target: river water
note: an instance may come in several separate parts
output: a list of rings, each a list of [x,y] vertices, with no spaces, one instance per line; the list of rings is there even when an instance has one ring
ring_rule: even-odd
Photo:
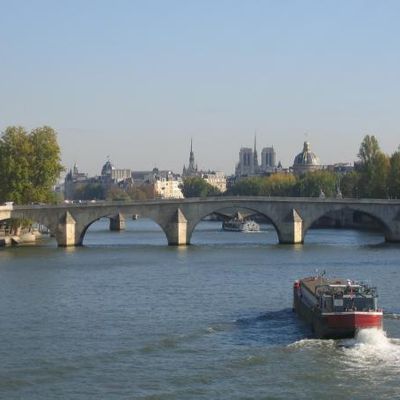
[[[278,245],[275,230],[265,225],[261,233],[222,232],[220,222],[203,222],[198,226],[188,247],[167,247],[164,235],[153,222],[142,219],[128,222],[126,232],[108,232],[107,221],[100,221],[90,227],[82,248],[58,249],[52,239],[36,246],[0,249],[0,399],[7,399],[249,399],[400,399],[400,246],[384,244],[382,234],[347,230],[310,230],[303,246]],[[381,306],[385,309],[384,332],[362,331],[356,339],[338,341],[313,339],[308,328],[301,323],[291,311],[293,280],[315,273],[316,268],[326,271],[328,275],[367,281],[378,286]]]

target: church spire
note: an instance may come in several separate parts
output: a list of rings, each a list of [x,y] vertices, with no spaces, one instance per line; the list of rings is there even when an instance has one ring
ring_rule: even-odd
[[[183,174],[182,174],[184,177],[189,176],[196,176],[197,174],[197,165],[195,165],[195,160],[193,150],[193,141],[191,137],[190,151],[189,160],[189,164],[187,168],[186,169],[184,165]]]
[[[192,144],[192,137],[191,139],[190,155],[189,160],[189,169],[191,166],[194,167],[194,156]]]
[[[255,133],[254,138],[254,142],[253,159],[253,166],[254,170],[253,173],[257,173],[258,171],[259,166],[258,165],[258,159],[256,143],[256,131]]]

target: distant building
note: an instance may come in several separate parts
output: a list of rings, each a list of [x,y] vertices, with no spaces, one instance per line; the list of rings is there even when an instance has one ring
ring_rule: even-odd
[[[151,173],[144,177],[144,183],[152,186],[155,197],[159,198],[170,199],[179,199],[184,197],[180,187],[182,183],[182,180],[180,176],[172,173],[173,172],[168,170],[164,171],[160,171],[155,167]]]
[[[355,167],[350,163],[334,163],[336,164],[326,166],[326,168],[327,170],[342,174],[344,174],[349,173],[353,171]]]
[[[201,177],[209,184],[214,187],[218,189],[221,193],[225,192],[227,189],[227,179],[223,171],[215,171],[217,172],[211,171],[213,172],[202,173]]]
[[[131,179],[131,170],[129,169],[118,169],[114,167],[110,161],[111,160],[107,160],[107,161],[103,166],[101,172],[101,179],[106,185],[109,184],[109,185],[118,183],[127,179]]]
[[[211,185],[218,189],[222,192],[226,192],[226,178],[224,173],[220,171],[200,171],[195,163],[195,159],[193,149],[193,143],[191,139],[190,153],[189,158],[189,164],[187,168],[184,164],[182,175],[182,179],[193,177],[198,177],[202,178]]]
[[[236,167],[235,171],[235,175],[238,176],[251,176],[255,174],[256,167],[257,167],[254,163],[254,153],[252,149],[247,147],[242,147],[239,152],[239,161]]]
[[[265,172],[272,171],[275,167],[276,169],[276,153],[273,147],[266,147],[262,149],[261,156],[261,170]]]
[[[66,174],[64,182],[64,199],[73,199],[76,191],[86,185],[89,179],[86,173],[79,172],[76,162],[71,170]]]
[[[190,152],[189,159],[189,164],[187,168],[186,167],[184,164],[182,175],[183,178],[196,176],[200,176],[199,175],[197,164],[195,166],[195,160],[192,145],[192,139],[191,142]]]
[[[293,172],[298,175],[313,171],[320,170],[322,167],[319,159],[310,149],[310,142],[304,142],[303,151],[296,156],[294,160],[293,167]]]
[[[266,147],[262,149],[261,154],[261,165],[259,165],[258,160],[258,156],[256,142],[256,136],[254,140],[254,145],[253,149],[248,147],[242,147],[239,152],[239,161],[236,166],[235,170],[235,174],[236,178],[260,175],[264,175],[273,173],[277,172],[276,159],[276,153],[273,147]]]
[[[184,197],[182,192],[180,186],[183,183],[179,180],[170,177],[168,178],[160,178],[154,182],[154,192],[156,197],[167,199],[180,199]]]
[[[109,160],[102,166],[101,175],[89,178],[87,174],[79,172],[76,163],[74,166],[67,174],[64,183],[64,198],[67,200],[77,200],[76,197],[80,197],[86,186],[93,185],[101,186],[106,191],[112,187],[118,187],[122,189],[125,189],[132,185],[131,169],[118,169],[113,166]]]

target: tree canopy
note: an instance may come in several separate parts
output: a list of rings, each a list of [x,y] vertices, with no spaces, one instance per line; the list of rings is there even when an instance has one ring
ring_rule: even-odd
[[[388,178],[390,166],[390,158],[382,152],[375,136],[366,135],[361,143],[358,155],[360,162],[358,170],[359,176],[359,192],[359,196],[365,198],[387,198],[388,194]]]
[[[192,197],[203,197],[220,195],[221,193],[217,188],[211,185],[202,178],[200,177],[190,177],[185,179],[181,187],[182,192],[185,198]]]
[[[321,170],[321,171],[308,172],[301,177],[297,182],[294,188],[294,194],[301,197],[319,197],[323,193],[327,197],[335,197],[337,192],[337,186],[338,178],[336,174],[330,171]]]
[[[328,171],[316,171],[307,173],[301,176],[296,176],[292,174],[275,174],[263,177],[254,177],[242,179],[232,186],[227,193],[229,195],[244,195],[269,196],[318,197],[322,190],[327,197],[333,197],[336,195],[338,178],[334,172]]]
[[[388,176],[388,193],[391,198],[400,198],[400,147],[399,150],[392,154],[390,161],[390,166]]]
[[[51,128],[47,126],[40,127],[28,132],[22,127],[11,126],[6,128],[2,134],[0,140],[0,201],[13,201],[20,204],[32,202],[50,202],[54,201],[53,187],[56,183],[63,168],[61,164],[60,149],[57,140],[56,132]]]

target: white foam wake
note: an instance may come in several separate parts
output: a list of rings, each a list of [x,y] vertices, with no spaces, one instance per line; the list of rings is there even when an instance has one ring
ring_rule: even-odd
[[[343,341],[344,346],[343,350],[349,363],[356,367],[366,367],[370,365],[376,366],[378,365],[396,367],[400,369],[400,343],[399,339],[391,339],[387,337],[385,331],[377,329],[363,329],[359,331],[354,339],[347,341]]]

